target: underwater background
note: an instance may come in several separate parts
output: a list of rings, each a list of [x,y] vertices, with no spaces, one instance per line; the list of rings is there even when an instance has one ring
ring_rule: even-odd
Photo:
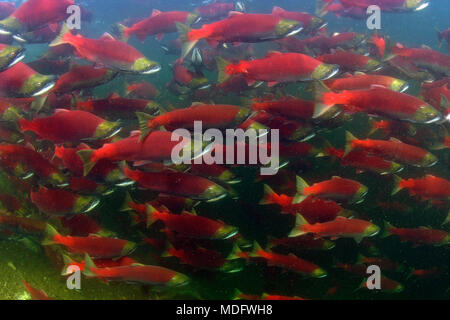
[[[100,196],[100,204],[87,214],[106,230],[118,238],[136,242],[138,246],[130,256],[144,265],[160,265],[189,276],[190,281],[186,286],[172,288],[160,288],[149,285],[123,282],[108,282],[82,276],[81,290],[69,290],[66,285],[67,277],[60,274],[65,263],[60,259],[63,249],[40,245],[44,236],[12,231],[0,225],[0,299],[31,299],[23,281],[47,294],[51,299],[234,299],[240,293],[256,297],[266,294],[313,299],[450,299],[450,255],[448,242],[441,245],[417,244],[402,241],[394,236],[382,237],[386,221],[395,226],[406,228],[428,227],[449,232],[450,225],[446,219],[449,212],[448,198],[438,205],[412,196],[404,191],[391,195],[394,183],[391,175],[381,175],[367,171],[359,173],[352,166],[344,166],[334,157],[294,158],[273,177],[260,178],[258,168],[248,166],[232,167],[232,172],[240,179],[240,183],[229,185],[233,195],[214,202],[201,202],[195,205],[195,210],[199,215],[237,227],[245,245],[256,243],[266,249],[271,240],[287,236],[295,223],[295,216],[280,213],[279,205],[259,205],[264,195],[264,183],[279,193],[295,196],[295,175],[309,182],[320,182],[335,176],[356,180],[369,188],[363,202],[344,204],[344,208],[356,212],[356,217],[369,221],[381,228],[380,233],[359,243],[350,238],[331,239],[335,245],[331,250],[314,250],[298,248],[278,248],[277,253],[284,254],[292,253],[327,270],[327,276],[322,278],[304,276],[258,260],[237,259],[232,263],[239,271],[231,272],[202,269],[183,264],[175,257],[161,257],[161,251],[141,238],[164,239],[159,229],[149,229],[133,222],[134,214],[121,210],[129,194],[138,204],[154,198],[156,193],[140,190],[136,186],[114,187],[112,193]],[[166,87],[173,79],[173,65],[179,54],[169,54],[161,47],[178,38],[178,33],[170,33],[159,41],[152,36],[141,42],[134,36],[127,42],[147,57],[161,65],[161,71],[150,75],[122,73],[109,82],[90,90],[90,99],[103,99],[113,93],[126,96],[126,83],[145,81],[154,85],[161,92],[155,101],[164,107],[186,108],[199,99],[190,93],[182,94],[171,91]],[[418,47],[425,45],[448,56],[449,43],[440,44],[436,31],[450,28],[450,8],[448,0],[430,0],[429,7],[416,12],[381,13],[381,30],[376,31],[378,36],[386,36],[406,47]],[[209,3],[205,1],[157,0],[87,0],[75,2],[93,13],[90,22],[82,22],[79,33],[88,38],[98,38],[107,31],[117,35],[116,23],[131,18],[137,21],[148,17],[154,8],[163,12],[175,10],[192,12],[196,7]],[[338,264],[352,266],[360,264],[361,255],[375,257],[395,263],[395,267],[381,270],[383,275],[401,285],[401,290],[368,290],[360,286],[367,278],[338,267]],[[346,130],[357,137],[367,137],[368,128],[372,125],[372,117],[364,113],[357,113],[320,131],[313,139],[321,147],[324,139],[336,148],[344,149]],[[313,99],[308,81],[283,84],[281,90],[261,87],[252,91],[234,92],[202,101],[236,105],[242,105],[244,99],[261,97],[271,92],[283,96],[291,95],[307,99]],[[289,11],[315,13],[316,3],[312,0],[254,0],[245,2],[246,13],[271,13],[274,5]],[[450,181],[450,152],[448,147],[430,151],[440,160],[431,167],[406,166],[399,175],[404,178],[416,178],[431,174]],[[47,220],[33,206],[29,198],[14,186],[8,177],[11,173],[0,168],[0,193],[15,196],[23,206],[18,215],[56,224],[54,218]],[[328,34],[336,32],[354,32],[370,36],[374,33],[366,28],[366,20],[340,17],[328,12],[323,18],[329,23],[326,27]],[[212,248],[226,256],[236,246],[232,239],[216,240],[197,242],[203,247]],[[24,63],[35,61],[48,49],[48,43],[26,44],[26,57]],[[252,59],[264,58],[268,50],[279,50],[272,42],[252,43]],[[421,81],[402,76],[409,84],[408,95],[420,96]],[[217,83],[217,71],[202,69],[210,83]],[[431,275],[417,276],[412,273],[416,270],[432,270]],[[129,127],[136,128],[136,119],[130,119]],[[73,61],[78,62],[84,60],[76,56]],[[448,119],[442,126],[448,129]],[[8,211],[4,204],[2,213]],[[299,38],[308,38],[300,33]]]

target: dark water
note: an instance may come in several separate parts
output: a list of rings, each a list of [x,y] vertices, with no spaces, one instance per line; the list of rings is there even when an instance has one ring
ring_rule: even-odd
[[[242,270],[232,273],[202,269],[183,264],[175,257],[161,258],[161,252],[143,239],[162,239],[166,245],[165,234],[158,229],[162,224],[148,228],[143,224],[133,224],[133,213],[118,210],[123,204],[128,192],[137,203],[145,203],[155,198],[156,194],[133,186],[121,187],[113,186],[111,195],[101,196],[100,205],[87,215],[115,237],[136,242],[138,246],[131,257],[142,264],[160,265],[188,276],[191,280],[186,286],[172,289],[121,282],[107,282],[82,276],[81,290],[66,289],[65,277],[59,275],[64,265],[60,254],[68,252],[61,246],[41,246],[45,233],[37,235],[0,225],[1,236],[0,247],[0,299],[30,299],[21,281],[26,281],[34,287],[44,290],[50,298],[59,299],[234,299],[238,291],[250,295],[270,294],[311,299],[448,299],[450,279],[449,266],[450,260],[448,239],[439,245],[406,243],[394,236],[382,237],[386,220],[396,227],[409,228],[427,227],[448,232],[450,224],[443,224],[449,212],[448,197],[438,204],[411,196],[404,190],[392,197],[393,177],[369,172],[357,173],[354,167],[342,165],[337,158],[327,157],[294,157],[275,177],[260,179],[258,167],[234,166],[230,168],[242,181],[233,185],[221,184],[233,189],[233,195],[215,202],[200,202],[194,209],[199,215],[237,227],[243,243],[236,239],[218,240],[187,241],[188,245],[212,249],[226,257],[235,244],[241,245],[243,251],[252,250],[241,244],[257,242],[264,249],[272,239],[285,237],[294,226],[295,216],[282,213],[278,205],[259,205],[263,192],[263,185],[268,184],[277,192],[295,196],[295,174],[311,183],[323,181],[335,176],[355,180],[367,186],[369,191],[362,203],[341,205],[355,212],[355,218],[370,221],[382,229],[378,234],[359,243],[350,238],[332,239],[336,246],[330,250],[314,250],[278,248],[273,252],[286,255],[290,253],[315,264],[327,271],[327,276],[319,279],[308,277],[267,263],[264,259],[232,260]],[[128,43],[150,59],[161,64],[161,71],[153,75],[120,74],[112,81],[91,90],[91,99],[104,98],[113,92],[125,97],[125,83],[144,81],[151,83],[162,93],[154,100],[163,107],[186,108],[199,99],[190,91],[186,94],[178,94],[169,90],[166,85],[173,79],[172,65],[180,55],[166,54],[161,45],[178,38],[177,33],[165,34],[161,42],[150,36],[143,43],[133,36]],[[447,0],[430,0],[430,5],[419,12],[381,13],[381,29],[376,33],[408,47],[418,47],[425,45],[448,56],[449,44],[444,42],[440,47],[435,29],[444,30],[449,28],[450,7]],[[148,17],[153,9],[168,11],[192,11],[203,3],[198,1],[162,0],[91,0],[78,2],[92,13],[91,22],[82,22],[80,34],[89,38],[98,38],[105,32],[114,33],[116,24],[129,18],[142,19]],[[398,264],[394,270],[381,269],[382,275],[402,285],[401,293],[361,288],[367,277],[341,269],[338,264],[360,265],[361,256],[382,258]],[[326,128],[313,127],[318,134],[309,142],[320,148],[324,139],[336,148],[344,148],[346,130],[351,131],[356,137],[366,138],[373,118],[364,113],[353,114],[339,123]],[[252,90],[208,97],[202,102],[240,105],[246,99],[259,97],[271,93],[284,96],[289,94],[308,99],[312,98],[309,84],[296,82],[271,88],[263,87]],[[13,173],[1,167],[0,193],[15,196],[23,205],[22,209],[9,214],[30,218],[57,226],[58,230],[68,235],[67,229],[62,228],[59,218],[49,217],[34,206],[27,194],[13,186],[8,178]],[[426,168],[405,165],[405,169],[399,174],[402,178],[418,178],[430,174],[450,180],[448,147],[431,151],[439,160],[436,165]],[[247,13],[270,13],[275,5],[289,11],[315,12],[316,5],[313,0],[303,1],[281,0],[275,1],[245,1]],[[368,30],[364,19],[340,18],[329,12],[325,17],[328,34],[351,31],[370,36],[373,32]],[[26,44],[25,64],[35,60],[48,49],[48,43]],[[273,42],[251,43],[253,57],[263,58],[268,50],[280,50]],[[55,143],[43,142],[30,133],[27,142],[39,150],[53,150]],[[421,82],[401,74],[397,77],[409,82],[410,87],[406,93],[416,96],[420,93]],[[217,71],[203,68],[204,74],[212,84],[217,82]],[[127,127],[119,136],[125,138],[124,132],[137,129],[136,118],[124,122]],[[23,181],[36,191],[41,182],[33,179]],[[431,276],[414,276],[413,271],[431,270]],[[71,56],[71,61],[84,64],[90,63],[85,59]],[[425,126],[435,133],[438,129],[437,123]],[[296,38],[305,39],[313,36],[300,33]],[[74,260],[81,261],[84,254],[74,254]],[[47,109],[36,117],[52,115]],[[448,130],[448,120],[438,127]],[[442,74],[437,74],[436,81],[446,77]],[[62,143],[67,147],[76,145],[69,143]],[[3,202],[3,212],[9,211]],[[101,145],[90,143],[95,149]]]

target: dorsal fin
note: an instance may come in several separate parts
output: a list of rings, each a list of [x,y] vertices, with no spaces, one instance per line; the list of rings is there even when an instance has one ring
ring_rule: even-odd
[[[152,17],[156,16],[162,13],[163,12],[157,9],[153,9],[151,16]]]
[[[114,41],[116,40],[110,33],[106,32],[98,39],[103,40],[107,40]]]
[[[282,8],[277,6],[274,6],[272,12],[272,14],[277,14],[282,13],[287,11]]]
[[[228,15],[229,18],[232,17],[239,15],[243,15],[244,13],[237,11],[230,11]]]

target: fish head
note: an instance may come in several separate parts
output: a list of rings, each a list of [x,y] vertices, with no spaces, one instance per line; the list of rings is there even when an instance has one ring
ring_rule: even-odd
[[[125,181],[129,182],[132,184],[133,182],[129,180],[126,180],[125,176],[123,174],[122,170],[118,169],[120,168],[116,168],[112,170],[111,170],[104,178],[106,182],[112,183],[114,184],[119,183]]]
[[[437,163],[438,160],[436,156],[428,152],[423,158],[420,163],[420,166],[423,167],[430,167]]]
[[[86,213],[92,210],[96,207],[97,207],[100,202],[98,198],[90,196],[79,196],[76,201],[72,209],[74,213]]]
[[[274,32],[277,38],[288,37],[296,34],[303,30],[303,28],[300,22],[292,20],[286,19],[281,19],[275,27],[275,28]]]
[[[58,186],[60,187],[68,185],[67,178],[63,174],[59,172],[54,172],[56,173],[52,173],[47,179],[48,182],[56,186]]]
[[[391,90],[395,91],[402,92],[406,91],[409,87],[409,84],[405,81],[399,79],[395,79],[392,83],[390,87]]]
[[[427,124],[429,123],[433,123],[439,121],[442,117],[441,113],[434,108],[430,105],[429,104],[425,104],[418,108],[418,109],[414,114],[412,119],[414,122]]]
[[[389,169],[389,173],[396,173],[401,172],[404,168],[404,166],[403,165],[398,163],[392,162],[390,167]]]
[[[197,76],[193,78],[189,84],[189,87],[193,89],[206,89],[210,87],[210,84],[207,78],[203,76]]]
[[[236,115],[235,118],[236,123],[240,124],[249,118],[252,113],[252,110],[248,108],[242,107]]]
[[[161,70],[161,65],[158,63],[150,60],[145,57],[143,57],[136,60],[132,67],[132,71],[136,73],[143,74],[152,74],[157,72]]]
[[[382,66],[382,65],[379,61],[372,59],[370,59],[366,64],[366,66],[365,66],[368,71],[375,71],[379,70]]]
[[[160,111],[160,106],[155,102],[154,101],[150,101],[146,106],[145,108],[145,112],[155,116],[160,114],[161,110]]]
[[[238,229],[236,227],[228,225],[223,225],[222,227],[218,229],[216,233],[214,235],[214,239],[217,239],[224,240],[232,237],[238,233]]]
[[[364,230],[363,235],[365,237],[370,237],[374,236],[379,233],[380,229],[377,225],[371,224]]]
[[[4,70],[11,67],[25,58],[24,50],[26,50],[22,47],[18,46],[6,46],[0,53],[0,70]]]
[[[403,5],[404,9],[418,11],[425,9],[429,4],[429,0],[406,0]]]
[[[41,95],[46,93],[54,87],[56,83],[56,78],[53,76],[49,76],[36,73],[31,76],[27,79],[25,81],[20,90],[20,95],[24,97],[32,97]]]
[[[327,27],[328,22],[327,22],[322,18],[314,16],[311,20],[308,26],[308,30],[316,30],[324,28],[326,25]]]
[[[335,75],[339,72],[339,67],[338,65],[334,65],[322,63],[323,64],[318,65],[311,75],[312,79],[317,80],[326,80],[333,77]]]
[[[321,268],[316,268],[311,274],[312,277],[317,278],[322,278],[327,276],[327,272]]]
[[[0,35],[9,35],[18,33],[18,31],[22,29],[23,26],[17,18],[10,16],[0,21]]]
[[[136,248],[136,243],[131,241],[127,241],[123,248],[121,252],[121,256],[126,256],[132,253]]]
[[[97,127],[92,138],[99,140],[107,139],[112,137],[121,131],[121,126],[119,122],[105,121],[101,123],[97,126]]]
[[[357,203],[361,202],[364,198],[368,191],[368,187],[364,185],[361,185],[361,186],[356,193],[354,197],[354,199],[356,202]]]
[[[183,274],[179,273],[178,273],[172,277],[168,282],[167,285],[170,287],[179,287],[188,284],[190,280],[189,277]]]
[[[195,13],[190,13],[187,17],[186,21],[186,25],[191,26],[189,25],[195,24],[201,21],[201,16],[199,14]]]

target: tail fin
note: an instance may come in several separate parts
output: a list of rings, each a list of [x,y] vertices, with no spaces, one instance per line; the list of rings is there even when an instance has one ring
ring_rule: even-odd
[[[346,131],[346,142],[345,146],[344,157],[349,153],[351,152],[353,148],[352,145],[352,141],[356,140],[357,138],[352,135],[353,134],[348,131]]]
[[[45,231],[45,238],[42,242],[42,245],[50,245],[55,244],[54,237],[58,235],[59,235],[58,231],[52,226],[49,224],[47,224]]]
[[[404,188],[401,185],[402,179],[396,175],[394,175],[394,187],[392,193],[391,191],[391,195],[393,195],[397,193]]]
[[[253,245],[253,248],[251,252],[250,253],[250,257],[259,257],[261,256],[259,252],[259,251],[263,251],[263,250],[257,242],[255,241]]]
[[[236,244],[235,243],[231,251],[226,258],[226,260],[233,260],[242,258],[241,253],[242,255],[242,252],[238,245]]]
[[[296,176],[296,185],[297,193],[295,197],[294,196],[293,204],[299,203],[303,201],[306,197],[303,193],[303,190],[309,186],[306,181],[299,176]]]
[[[182,50],[182,58],[185,58],[189,53],[195,46],[198,41],[199,40],[189,41],[188,36],[188,35],[191,30],[188,26],[178,22],[176,22],[176,26],[182,45],[181,52]]]
[[[330,0],[316,0],[316,4],[315,13],[317,16],[322,17],[328,13],[327,8],[329,6]]]
[[[276,203],[272,200],[273,198],[276,194],[269,186],[265,184],[264,187],[264,195],[260,202],[258,203],[261,205],[273,204]]]
[[[313,91],[314,99],[316,102],[315,104],[313,118],[315,119],[321,116],[334,106],[334,104],[327,104],[323,102],[323,95],[331,91],[322,81],[316,81],[318,82],[314,82]]]
[[[70,30],[66,23],[64,23],[61,29],[60,34],[48,45],[51,47],[60,45],[66,43],[68,43],[67,40],[64,40],[64,36],[67,34],[70,34]]]
[[[141,134],[140,137],[140,141],[144,140],[151,130],[149,127],[148,122],[154,118],[155,117],[146,113],[140,112],[136,112],[136,117],[137,115],[140,130]]]
[[[170,250],[174,248],[170,242],[169,242],[166,247],[165,250],[161,253],[161,257],[171,257],[174,255],[170,254]]]
[[[384,222],[384,226],[383,233],[379,235],[381,236],[379,237],[383,238],[387,237],[391,235],[390,229],[393,227],[389,222],[386,221]]]
[[[127,27],[122,24],[119,23],[117,26],[117,27],[119,34],[119,39],[123,42],[128,42],[129,38],[129,33],[127,31]]]
[[[217,55],[216,60],[218,71],[218,81],[219,83],[223,83],[224,82],[230,78],[230,75],[226,73],[226,70],[227,66],[231,64],[230,62],[226,60],[219,56],[218,57]]]
[[[77,151],[77,153],[81,159],[83,163],[83,173],[85,177],[95,165],[97,161],[92,161],[92,158],[94,150],[86,149],[88,150],[81,150]]]
[[[84,275],[88,277],[94,277],[96,276],[94,272],[91,270],[94,268],[96,268],[96,265],[88,254],[85,254],[85,266],[83,272]]]
[[[294,228],[291,231],[288,236],[289,237],[296,237],[308,233],[302,230],[302,226],[307,225],[308,225],[308,223],[302,215],[298,214],[296,217],[296,220]]]
[[[151,226],[152,224],[158,220],[158,219],[155,218],[154,213],[158,212],[159,211],[152,206],[148,204],[147,205],[147,227]]]

